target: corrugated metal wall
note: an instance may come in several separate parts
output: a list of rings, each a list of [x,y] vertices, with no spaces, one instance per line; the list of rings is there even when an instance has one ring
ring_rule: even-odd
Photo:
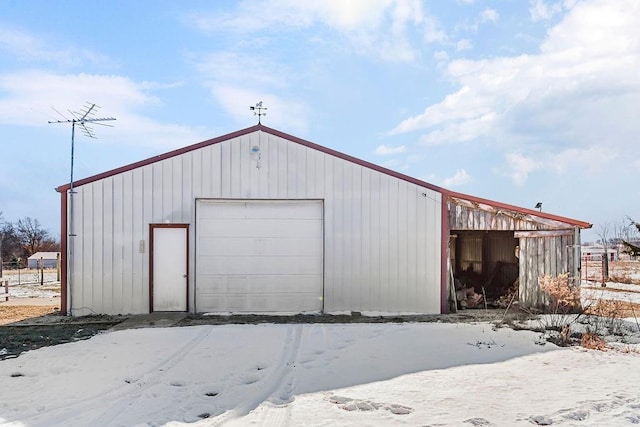
[[[325,267],[325,312],[358,311],[396,313],[435,313],[440,312],[441,194],[433,191],[264,132],[255,132],[77,187],[74,199],[75,224],[75,258],[71,294],[73,315],[96,313],[146,313],[149,306],[149,270],[148,235],[150,223],[195,223],[195,198],[265,199],[324,199]],[[194,279],[195,237],[193,233],[190,239],[190,277]],[[193,307],[194,284],[190,283],[190,307]],[[259,147],[259,154],[252,151],[252,147]]]

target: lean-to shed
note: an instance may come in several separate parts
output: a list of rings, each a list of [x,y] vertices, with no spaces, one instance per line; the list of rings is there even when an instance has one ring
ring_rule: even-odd
[[[177,150],[75,182],[72,207],[69,196],[69,184],[60,186],[63,265],[62,312],[74,315],[95,313],[127,314],[165,311],[259,313],[341,312],[388,313],[436,313],[448,311],[450,273],[460,258],[450,257],[449,245],[455,233],[464,241],[470,233],[486,231],[493,223],[491,215],[501,221],[508,215],[527,217],[533,221],[514,222],[499,231],[511,233],[511,239],[520,239],[520,253],[545,253],[529,233],[547,230],[569,236],[571,245],[579,238],[579,229],[590,225],[586,223],[465,196],[258,124],[252,127]],[[463,269],[470,261],[481,275],[499,258],[482,250],[460,264]],[[576,256],[553,254],[555,270],[537,267],[534,274],[574,267]],[[510,246],[500,243],[500,252]],[[529,274],[528,264],[519,264]]]

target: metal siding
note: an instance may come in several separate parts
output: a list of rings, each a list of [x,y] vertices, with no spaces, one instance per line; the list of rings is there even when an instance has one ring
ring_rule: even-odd
[[[138,251],[138,238],[134,230],[133,199],[135,180],[135,174],[124,175],[119,188],[123,195],[120,202],[121,212],[120,225],[118,228],[121,232],[118,241],[114,235],[114,240],[119,242],[121,246],[121,257],[119,263],[115,268],[120,268],[120,274],[119,278],[122,284],[122,311],[126,313],[130,313],[134,311],[134,296],[133,292],[134,288],[135,255]]]
[[[113,181],[115,177],[111,177],[103,181],[102,192],[102,205],[103,227],[101,233],[104,239],[102,247],[99,248],[101,257],[100,263],[102,272],[103,288],[103,301],[105,304],[104,311],[113,312],[115,293],[113,275],[113,255],[114,241],[113,218],[114,214],[113,205]]]
[[[111,314],[143,313],[148,311],[149,249],[148,224],[168,222],[195,223],[195,198],[323,199],[325,238],[324,311],[329,312],[351,311],[398,313],[408,312],[435,313],[440,312],[440,262],[441,194],[270,134],[256,132],[121,173],[109,181],[104,179],[77,187],[76,204],[76,259],[72,293],[73,315],[107,311]],[[195,241],[190,240],[190,275],[194,277]],[[260,169],[250,155],[253,145],[260,146]],[[144,252],[138,251],[142,240]],[[473,215],[467,215],[468,220],[473,221]]]
[[[370,288],[375,285],[371,282],[367,284],[362,281],[364,276],[374,267],[371,259],[373,242],[371,233],[372,225],[371,197],[362,197],[360,206],[361,210],[360,214],[361,218],[360,224],[361,228],[361,238],[359,244],[359,279],[358,283],[359,291],[360,303],[362,307],[371,307],[372,303]],[[361,169],[360,184],[360,190],[362,194],[371,194],[371,175],[367,169]]]

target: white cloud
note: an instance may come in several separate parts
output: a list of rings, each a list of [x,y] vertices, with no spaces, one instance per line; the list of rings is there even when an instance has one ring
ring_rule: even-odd
[[[609,155],[604,158],[621,158],[623,153],[640,155],[636,140],[640,132],[640,122],[637,118],[637,106],[640,102],[640,33],[637,29],[637,18],[640,14],[640,2],[633,0],[610,2],[606,0],[593,0],[576,3],[558,24],[550,28],[538,54],[475,60],[452,60],[446,70],[448,77],[459,85],[459,89],[446,96],[441,102],[427,106],[422,113],[404,120],[392,130],[392,134],[416,131],[422,131],[421,141],[426,144],[467,141],[482,141],[509,150],[517,148],[518,155],[512,154],[506,159],[509,164],[519,163],[520,168],[509,173],[521,185],[533,170],[544,169],[558,173],[562,170],[547,152],[567,153],[565,160],[580,159],[583,166],[588,162],[598,162],[595,147],[607,147]]]
[[[496,10],[492,9],[486,9],[481,12],[479,20],[483,23],[490,22],[497,22],[499,19],[499,14]]]
[[[293,73],[283,65],[277,64],[264,58],[259,55],[246,55],[234,52],[216,52],[216,53],[200,56],[192,55],[192,60],[195,62],[197,70],[205,76],[205,78],[215,81],[228,83],[247,84],[248,81],[253,86],[266,86],[276,88],[282,88],[295,77]]]
[[[374,55],[382,59],[390,61],[410,62],[415,60],[417,47],[411,44],[410,32],[422,29],[427,39],[440,40],[444,35],[425,14],[422,8],[422,2],[418,0],[353,0],[346,2],[339,0],[328,0],[320,2],[301,2],[294,0],[246,0],[239,4],[235,12],[231,14],[208,14],[200,12],[188,14],[187,19],[191,25],[206,33],[216,33],[220,31],[228,31],[252,33],[259,32],[298,30],[320,25],[330,28],[345,37],[351,44],[353,49],[359,53]],[[338,43],[342,43],[342,37]]]
[[[137,83],[125,77],[82,74],[56,74],[43,71],[30,71],[0,75],[0,92],[5,94],[0,99],[0,123],[28,126],[48,126],[47,122],[62,119],[53,109],[60,111],[67,118],[72,117],[68,110],[76,111],[88,102],[94,102],[101,106],[100,115],[117,118],[113,129],[107,129],[104,133],[121,142],[142,145],[156,145],[173,147],[199,140],[201,136],[198,131],[185,126],[154,121],[145,116],[141,110],[161,105],[159,99],[146,93],[144,89],[155,85],[149,82]]]
[[[534,22],[544,20],[550,20],[554,16],[559,13],[563,10],[562,2],[558,1],[550,4],[543,0],[530,0],[531,5],[529,11],[531,18]]]
[[[433,17],[428,15],[424,17],[424,39],[426,43],[444,43],[448,41],[448,37],[445,31],[442,27],[440,23]]]
[[[384,167],[398,171],[404,171],[409,170],[410,166],[409,162],[399,159],[390,159],[383,163]]]
[[[458,51],[462,51],[472,49],[473,45],[472,41],[468,39],[460,39],[456,44],[456,50]]]
[[[523,185],[527,180],[530,173],[541,168],[542,164],[531,157],[528,157],[520,153],[507,153],[505,156],[508,168],[507,175],[511,177],[512,181],[517,185]]]
[[[310,114],[307,105],[295,99],[286,98],[273,93],[250,89],[243,87],[231,85],[217,84],[211,86],[212,94],[227,113],[239,123],[250,124],[255,124],[249,113],[248,107],[262,100],[268,109],[266,117],[262,118],[262,123],[271,127],[285,129],[289,132],[296,133],[305,133],[308,127],[308,118]]]
[[[563,174],[578,169],[591,173],[597,173],[600,171],[608,169],[618,158],[618,154],[604,146],[593,146],[586,149],[570,148],[557,153],[551,153],[547,164],[545,164],[545,168],[552,170],[559,174]]]
[[[115,62],[107,56],[100,53],[76,46],[72,43],[64,41],[55,44],[45,37],[39,37],[29,32],[10,26],[5,23],[0,23],[0,51],[4,51],[22,61],[29,62],[36,62],[53,63],[68,66],[79,66],[86,62],[89,63],[107,67],[115,67]]]
[[[433,57],[436,61],[441,62],[447,62],[451,59],[450,58],[447,52],[442,50],[439,50],[434,53]]]
[[[311,115],[311,111],[306,102],[284,94],[302,78],[297,72],[259,55],[246,55],[230,52],[221,52],[194,59],[196,66],[205,80],[205,86],[209,88],[214,99],[239,125],[253,124],[247,108],[259,101],[263,101],[269,110],[263,123],[276,127],[280,127],[292,132],[305,132]]]
[[[461,186],[470,182],[472,178],[466,171],[465,169],[458,169],[455,174],[451,177],[444,179],[441,183],[441,187],[449,188]]]
[[[406,146],[402,145],[397,147],[393,147],[385,145],[379,145],[375,150],[375,154],[383,156],[388,155],[398,154],[406,152]]]

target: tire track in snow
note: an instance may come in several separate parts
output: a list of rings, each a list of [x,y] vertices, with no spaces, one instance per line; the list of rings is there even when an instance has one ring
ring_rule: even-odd
[[[124,383],[99,392],[88,397],[66,405],[61,405],[46,409],[30,416],[17,418],[2,421],[10,425],[17,422],[21,425],[26,424],[35,426],[40,424],[45,425],[68,425],[83,415],[83,410],[102,406],[106,402],[116,402],[100,416],[100,422],[93,422],[88,425],[105,425],[109,423],[109,418],[101,419],[122,406],[123,401],[126,405],[129,399],[138,397],[141,391],[157,383],[157,379],[183,359],[188,354],[211,332],[211,328],[205,328],[188,341],[168,357],[145,372],[132,384],[140,384],[140,387],[132,391],[125,390],[131,387],[131,383]]]
[[[275,395],[278,400],[283,404],[288,403],[293,395],[295,379],[296,360],[300,345],[304,325],[300,324],[288,326],[284,348],[280,359],[278,365],[271,374],[260,381],[260,386],[241,403],[233,409],[212,421],[212,426],[220,426],[232,419],[244,416]]]
[[[175,366],[194,350],[205,338],[209,336],[212,330],[211,328],[205,328],[191,340],[171,356],[146,373],[139,379],[131,383],[139,387],[120,396],[113,401],[115,401],[101,415],[90,423],[90,425],[98,426],[109,425],[128,407],[132,406],[134,402],[140,399],[143,391],[159,383],[158,379],[164,377],[169,370]]]

